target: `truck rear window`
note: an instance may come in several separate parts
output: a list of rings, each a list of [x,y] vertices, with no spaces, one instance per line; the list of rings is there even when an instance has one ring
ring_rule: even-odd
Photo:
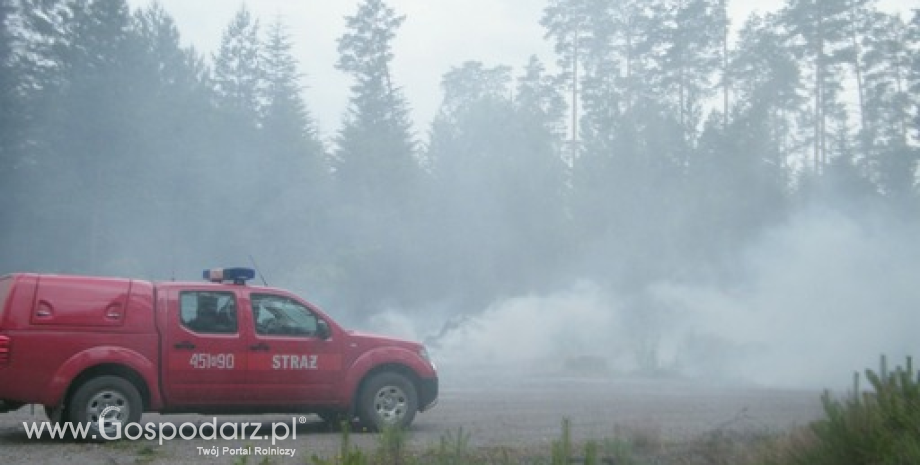
[[[237,319],[237,308],[235,296],[232,292],[213,291],[182,291],[180,295],[180,319],[183,326],[197,333],[234,333],[238,332]]]

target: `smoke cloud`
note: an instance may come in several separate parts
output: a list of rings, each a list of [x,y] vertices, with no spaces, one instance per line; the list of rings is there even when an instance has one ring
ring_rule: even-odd
[[[471,379],[502,374],[678,377],[709,382],[742,382],[774,387],[846,388],[854,371],[876,367],[882,353],[898,364],[917,347],[915,332],[920,325],[920,248],[917,224],[876,215],[859,216],[826,209],[814,209],[797,214],[763,234],[743,252],[731,282],[705,283],[657,282],[643,289],[609,290],[585,280],[561,291],[502,299],[475,313],[442,313],[441,322],[388,310],[371,320],[372,327],[391,333],[427,341],[446,378]]]
[[[796,215],[785,225],[769,232],[746,255],[744,283],[733,290],[662,284],[657,293],[677,311],[687,334],[723,341],[723,350],[735,353],[698,354],[687,366],[700,361],[723,362],[728,369],[749,380],[768,385],[815,386],[845,385],[852,371],[875,366],[881,353],[900,361],[917,348],[915,330],[920,322],[920,289],[917,282],[920,272],[920,245],[917,241],[917,225],[878,216],[859,218],[828,210],[811,211]]]

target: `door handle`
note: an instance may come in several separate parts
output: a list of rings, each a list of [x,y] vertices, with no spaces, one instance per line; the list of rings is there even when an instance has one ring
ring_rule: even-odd
[[[121,304],[113,303],[107,307],[105,315],[107,319],[116,320],[121,318],[122,313]]]
[[[255,351],[267,351],[271,348],[268,345],[263,342],[258,343],[260,344],[250,345],[250,350]]]
[[[182,342],[174,344],[174,348],[177,349],[194,349],[196,346],[190,342],[186,341],[182,341]]]

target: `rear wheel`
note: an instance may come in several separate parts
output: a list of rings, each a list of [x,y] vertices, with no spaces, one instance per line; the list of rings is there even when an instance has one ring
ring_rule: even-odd
[[[15,411],[25,405],[25,403],[19,402],[15,402],[0,400],[0,413],[3,413]]]
[[[113,376],[102,376],[88,380],[75,391],[67,408],[70,420],[75,423],[89,424],[89,439],[118,439],[119,426],[115,423],[121,423],[122,429],[126,423],[138,423],[142,414],[142,400],[136,387],[130,382],[121,377]]]
[[[387,427],[406,428],[412,423],[418,408],[418,403],[416,389],[412,382],[403,375],[392,372],[384,372],[373,376],[365,383],[358,400],[359,417],[362,423],[368,427],[378,431]]]

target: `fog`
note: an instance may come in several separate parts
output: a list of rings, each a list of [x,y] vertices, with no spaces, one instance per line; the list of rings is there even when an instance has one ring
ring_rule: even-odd
[[[376,314],[368,324],[374,329],[428,342],[446,377],[458,380],[526,376],[569,376],[679,379],[705,383],[737,383],[786,388],[847,388],[854,372],[876,367],[881,354],[896,362],[915,353],[920,301],[920,251],[918,223],[873,215],[856,217],[827,208],[814,207],[794,213],[788,220],[765,231],[744,250],[738,273],[729,283],[683,283],[663,280],[631,291],[605,289],[590,280],[576,280],[566,288],[501,299],[481,309],[435,311],[433,315],[414,311],[412,317],[393,309]]]
[[[295,291],[347,326],[409,337],[428,343],[447,381],[502,374],[516,376],[634,377],[789,387],[847,386],[852,372],[874,366],[881,353],[896,361],[915,350],[920,296],[920,201],[918,179],[918,100],[908,89],[920,87],[920,68],[905,72],[903,63],[920,64],[920,22],[877,11],[852,24],[862,47],[851,51],[853,36],[811,31],[807,2],[786,2],[781,15],[748,18],[735,41],[726,41],[725,2],[699,0],[697,9],[639,8],[635,2],[591,12],[547,0],[539,25],[557,54],[550,63],[533,56],[515,56],[507,65],[461,60],[442,70],[436,115],[431,122],[412,121],[414,103],[391,70],[402,13],[377,0],[361,1],[343,22],[335,57],[323,61],[341,74],[335,90],[351,96],[339,120],[324,115],[323,126],[338,128],[327,140],[302,90],[315,84],[302,75],[282,19],[255,18],[244,6],[238,10],[211,57],[186,46],[169,12],[156,5],[132,10],[126,1],[14,2],[0,9],[0,271],[124,276],[152,280],[199,280],[203,268],[254,265],[262,283]],[[832,65],[803,45],[814,39],[865,59]],[[854,71],[871,59],[860,107],[853,104]],[[609,27],[632,15],[648,15],[629,31]],[[874,33],[884,29],[903,32],[891,41]],[[834,21],[854,21],[849,11],[834,11]],[[626,47],[635,36],[644,41],[635,51]]]

